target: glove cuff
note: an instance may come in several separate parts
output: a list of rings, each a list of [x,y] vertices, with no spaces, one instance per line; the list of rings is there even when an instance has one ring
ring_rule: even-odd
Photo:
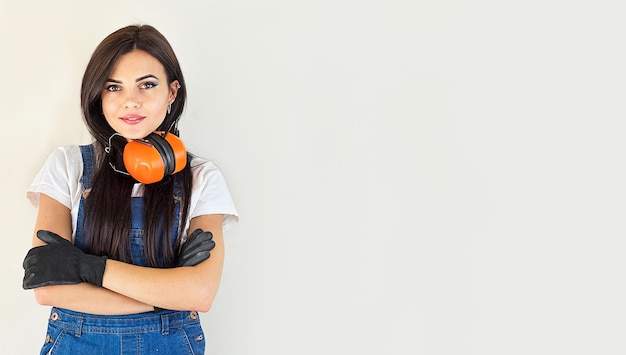
[[[103,256],[87,255],[87,256],[81,265],[81,275],[82,281],[91,283],[99,287],[102,287],[104,271],[105,271],[107,257]]]

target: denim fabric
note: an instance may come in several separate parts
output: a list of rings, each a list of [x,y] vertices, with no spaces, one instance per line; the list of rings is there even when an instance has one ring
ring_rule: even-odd
[[[125,355],[162,354],[174,355],[183,354],[204,354],[205,340],[198,313],[194,311],[164,311],[157,313],[152,312],[118,316],[106,316],[89,314],[53,307],[49,321],[46,339],[40,354],[69,354],[73,355],[84,354],[121,354]],[[143,198],[134,196],[131,201],[132,222],[130,240],[131,254],[135,265],[143,266],[147,265],[143,250]],[[83,159],[83,175],[81,181],[85,192],[80,203],[74,243],[82,249],[84,240],[82,228],[84,219],[83,202],[91,187],[90,180],[93,170],[93,146],[80,146]],[[174,189],[176,203],[175,207],[176,217],[179,216],[181,189],[177,183]],[[170,235],[171,244],[175,242],[180,221],[177,217]]]
[[[156,313],[151,312],[131,315],[113,316],[105,316],[91,315],[57,308],[53,308],[50,316],[46,340],[40,354],[68,354],[77,355],[81,354],[132,355],[151,355],[158,354],[179,355],[203,354],[205,346],[204,335],[202,330],[198,313],[194,311],[187,312],[167,311]]]

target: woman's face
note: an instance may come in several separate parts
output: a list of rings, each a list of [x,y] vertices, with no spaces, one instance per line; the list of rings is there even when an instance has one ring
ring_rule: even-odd
[[[143,138],[154,132],[163,121],[166,115],[168,105],[174,101],[178,88],[178,81],[174,81],[168,85],[167,78],[163,65],[155,58],[143,50],[133,50],[119,58],[105,84],[102,94],[102,107],[105,118],[111,127],[118,133],[128,139],[134,139]]]

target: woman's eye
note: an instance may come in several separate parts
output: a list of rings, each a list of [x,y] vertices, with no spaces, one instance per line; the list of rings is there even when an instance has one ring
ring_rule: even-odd
[[[140,85],[140,87],[143,89],[149,89],[157,86],[157,84],[153,82],[145,82]]]
[[[117,85],[109,85],[105,87],[105,90],[108,91],[113,92],[122,90],[121,89],[121,87]]]

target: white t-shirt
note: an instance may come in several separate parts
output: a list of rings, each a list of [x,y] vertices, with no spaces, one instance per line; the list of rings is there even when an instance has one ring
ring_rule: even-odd
[[[82,156],[78,145],[58,147],[52,152],[30,186],[27,190],[27,197],[34,207],[38,207],[40,193],[44,193],[70,209],[72,217],[73,237],[76,227],[79,205],[83,191],[81,180],[83,169]],[[197,216],[209,214],[224,214],[223,229],[227,229],[238,222],[239,217],[233,202],[231,195],[221,172],[213,162],[193,155],[190,163],[193,179],[193,185],[188,219],[186,223],[183,235],[187,235],[190,219]],[[132,196],[141,196],[143,184],[137,182],[132,191]]]

